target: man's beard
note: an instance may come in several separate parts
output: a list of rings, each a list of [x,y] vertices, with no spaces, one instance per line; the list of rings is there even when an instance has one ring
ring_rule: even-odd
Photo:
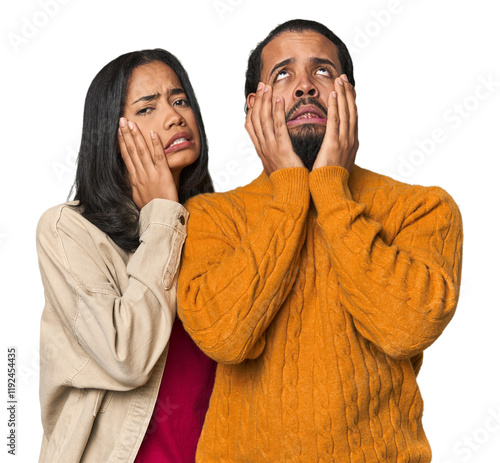
[[[311,171],[323,141],[326,129],[322,130],[317,124],[307,124],[307,123],[300,126],[295,126],[289,133],[292,145],[295,152],[302,161],[307,169]]]
[[[326,127],[316,124],[306,123],[292,127],[289,133],[293,148],[308,170],[312,170],[315,161],[323,141],[324,136],[326,131]],[[285,117],[287,122],[289,121],[300,107],[306,105],[314,105],[322,111],[326,119],[327,110],[315,97],[306,97],[297,101],[295,105],[289,110]]]

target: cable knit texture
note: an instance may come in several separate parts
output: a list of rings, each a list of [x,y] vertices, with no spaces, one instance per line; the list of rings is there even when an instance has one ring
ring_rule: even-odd
[[[206,194],[189,200],[187,207],[191,214],[178,287],[178,310],[188,332],[206,353],[219,362],[216,382],[196,455],[199,462],[414,462],[425,463],[431,461],[431,451],[422,427],[423,402],[415,379],[422,362],[422,352],[439,336],[452,317],[457,304],[461,270],[462,232],[460,212],[452,199],[442,188],[407,185],[355,166],[350,176],[343,167],[329,166],[309,172],[304,168],[282,169],[268,176],[264,173],[247,186],[225,193]]]

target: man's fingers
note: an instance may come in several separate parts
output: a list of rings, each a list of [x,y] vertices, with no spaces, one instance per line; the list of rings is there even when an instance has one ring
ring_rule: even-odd
[[[273,110],[272,97],[272,88],[264,83],[260,82],[255,97],[251,115],[249,115],[252,125],[254,137],[252,140],[258,151],[259,156],[263,163],[265,171],[273,172],[272,163],[269,158],[271,153],[277,152],[276,139],[274,135],[274,126],[272,110]],[[252,138],[252,132],[250,129],[249,133]]]
[[[335,145],[338,145],[339,131],[339,127],[340,119],[339,121],[338,102],[338,93],[334,91],[329,94],[328,103],[327,126],[325,139],[334,141]]]
[[[278,146],[286,144],[291,145],[291,142],[286,123],[285,112],[284,99],[280,96],[276,96],[274,99],[273,110],[274,132]]]
[[[264,85],[262,82],[260,82],[255,96],[253,108],[252,107],[251,121],[253,125],[253,128],[255,135],[259,141],[259,144],[261,147],[264,141],[264,136],[262,130],[260,119],[262,100]]]
[[[354,88],[349,84],[345,85],[346,89],[346,96],[349,114],[349,137],[351,141],[355,142],[357,139],[357,118],[358,120],[357,108],[355,100],[356,96]]]
[[[346,91],[345,89],[348,84],[343,78],[344,77],[339,77],[336,81],[335,86],[337,93],[337,99],[339,119],[339,140],[347,141],[349,134],[349,110],[346,97]]]
[[[253,108],[250,108],[247,113],[245,124],[245,127],[253,143],[259,157],[262,157],[260,144],[255,132],[254,126],[252,120],[253,110],[254,112]]]
[[[273,94],[271,86],[265,85],[262,91],[262,104],[260,110],[260,123],[263,135],[266,143],[271,143],[275,140],[274,133],[274,124],[272,118],[272,94]]]

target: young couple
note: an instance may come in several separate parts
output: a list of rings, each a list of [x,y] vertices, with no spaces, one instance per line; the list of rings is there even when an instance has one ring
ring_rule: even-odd
[[[248,461],[429,462],[432,455],[422,427],[422,402],[416,380],[424,349],[438,337],[452,317],[457,303],[461,264],[462,229],[459,209],[443,189],[408,186],[354,165],[358,144],[353,68],[347,48],[327,27],[313,21],[293,20],[278,26],[251,54],[246,75],[247,129],[265,170],[253,183],[225,194],[215,194],[207,167],[208,149],[201,113],[185,69],[173,55],[161,49],[134,52],[119,57],[100,70],[88,90],[73,201],[50,209],[41,218],[36,234],[46,304],[42,315],[40,399],[44,432],[40,462],[187,462],[198,461]]]

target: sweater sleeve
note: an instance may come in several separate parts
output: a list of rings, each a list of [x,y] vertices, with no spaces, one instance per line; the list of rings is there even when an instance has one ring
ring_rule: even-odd
[[[187,331],[204,352],[218,362],[229,363],[239,363],[248,358],[255,358],[261,354],[265,345],[264,333],[286,297],[293,283],[297,271],[298,251],[305,239],[305,225],[310,199],[308,184],[308,171],[304,168],[289,168],[273,172],[270,177],[273,188],[273,197],[265,205],[257,223],[240,237],[230,209],[216,203],[217,196],[203,201],[196,198],[189,210],[191,215],[178,285],[178,311]]]
[[[398,232],[390,245],[386,244],[380,236],[382,225],[364,215],[365,206],[352,199],[347,183],[349,175],[346,169],[335,167],[322,167],[310,173],[310,189],[318,214],[318,220],[331,262],[341,287],[342,304],[352,316],[357,330],[385,353],[394,358],[407,358],[417,355],[434,342],[453,316],[458,300],[461,268],[462,246],[462,224],[459,209],[449,195],[440,188],[424,189],[407,202],[401,200],[401,212],[404,216]]]
[[[185,236],[185,226],[179,216],[188,217],[188,212],[179,204],[170,200],[155,199],[146,205],[140,212],[140,245],[125,265],[126,253],[111,243],[110,239],[68,206],[51,209],[41,217],[37,230],[37,248],[48,308],[57,314],[65,331],[73,334],[88,357],[87,361],[68,379],[73,387],[92,387],[119,390],[128,390],[146,383],[154,366],[167,346],[176,311],[175,280]],[[104,374],[106,378],[103,385],[93,383]],[[120,285],[116,276],[117,272],[125,272]],[[99,368],[100,375],[93,375],[94,368]],[[128,286],[122,283],[128,278]]]

